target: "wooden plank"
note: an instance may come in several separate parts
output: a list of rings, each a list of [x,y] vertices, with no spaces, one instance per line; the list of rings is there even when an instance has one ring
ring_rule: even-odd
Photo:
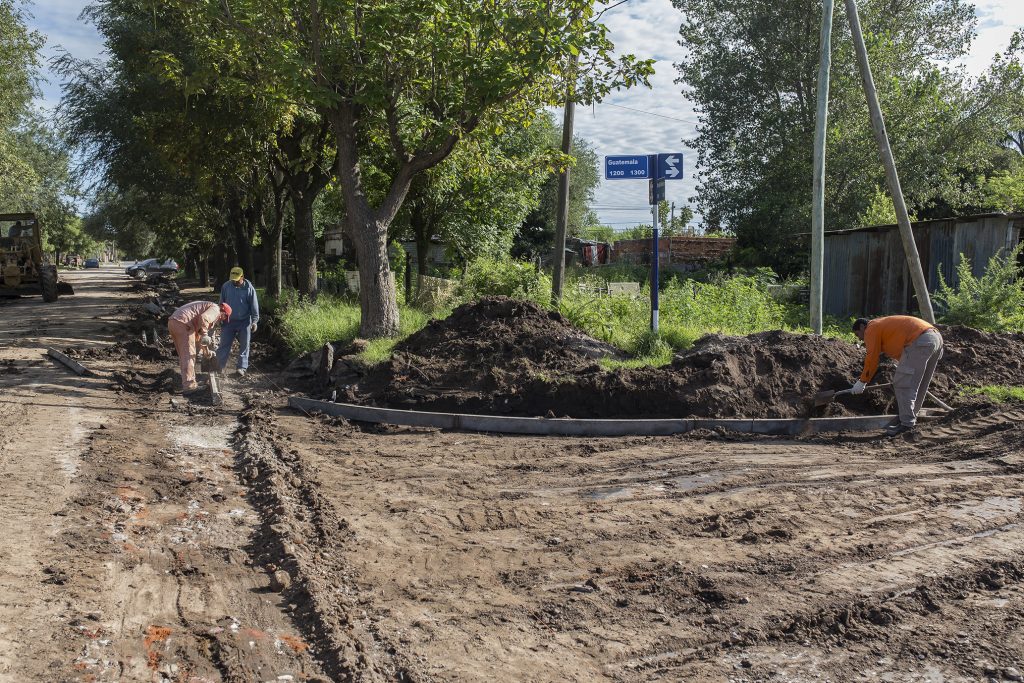
[[[222,405],[223,400],[216,377],[216,373],[212,372],[208,373],[210,393],[212,405],[217,406]]]
[[[53,358],[72,370],[80,376],[90,376],[94,374],[91,370],[59,351],[51,347],[47,347],[47,355]]]
[[[892,415],[802,419],[717,419],[695,418],[665,419],[557,419],[444,413],[403,410],[321,401],[300,397],[289,397],[289,406],[305,412],[315,411],[348,419],[365,422],[483,432],[561,436],[594,436],[669,435],[684,433],[701,428],[712,429],[721,428],[731,431],[767,435],[802,435],[826,432],[853,431],[873,431],[885,428],[897,417]]]

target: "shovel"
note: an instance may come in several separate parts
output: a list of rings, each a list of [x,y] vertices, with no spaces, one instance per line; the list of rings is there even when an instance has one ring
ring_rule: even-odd
[[[812,398],[812,406],[816,408],[827,405],[840,396],[852,393],[852,388],[844,390],[830,390],[819,392]],[[883,383],[865,387],[865,392],[876,389],[890,387],[892,383]]]

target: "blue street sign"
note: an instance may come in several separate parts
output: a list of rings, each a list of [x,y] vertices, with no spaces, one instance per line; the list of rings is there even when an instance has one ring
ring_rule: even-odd
[[[618,156],[605,156],[605,179],[646,179],[652,177],[651,173],[653,164],[647,155],[618,155]]]
[[[659,153],[657,156],[657,178],[669,180],[679,180],[684,177],[683,168],[683,155],[680,151],[679,153]]]

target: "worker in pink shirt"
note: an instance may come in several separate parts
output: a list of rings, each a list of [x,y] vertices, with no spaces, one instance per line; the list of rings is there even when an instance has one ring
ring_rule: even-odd
[[[168,327],[170,334],[173,339],[180,362],[183,395],[199,389],[196,380],[194,363],[197,351],[197,342],[202,346],[209,346],[208,340],[205,344],[200,341],[208,337],[209,330],[217,323],[229,320],[232,311],[228,304],[218,304],[206,301],[195,301],[187,304],[177,309],[170,317]]]

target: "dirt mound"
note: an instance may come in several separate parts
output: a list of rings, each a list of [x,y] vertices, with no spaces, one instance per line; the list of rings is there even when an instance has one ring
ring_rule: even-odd
[[[513,415],[606,418],[705,417],[791,418],[812,416],[808,401],[817,391],[848,389],[863,368],[864,348],[844,341],[776,330],[742,337],[707,335],[665,367],[607,371],[596,360],[620,355],[617,350],[589,337],[557,315],[530,303],[493,297],[459,308],[446,320],[436,321],[398,346],[390,362],[366,376],[344,399],[404,408]],[[1024,335],[992,334],[957,326],[941,328],[947,347],[932,386],[933,392],[948,401],[955,400],[960,385],[1024,384]],[[812,415],[880,414],[896,411],[892,389],[881,389],[856,397],[847,395]],[[888,383],[894,363],[884,359],[873,383]]]
[[[980,386],[990,384],[1024,386],[1024,333],[993,333],[980,331],[969,327],[940,325],[939,329],[944,339],[944,354],[939,366],[939,371],[955,384]]]

